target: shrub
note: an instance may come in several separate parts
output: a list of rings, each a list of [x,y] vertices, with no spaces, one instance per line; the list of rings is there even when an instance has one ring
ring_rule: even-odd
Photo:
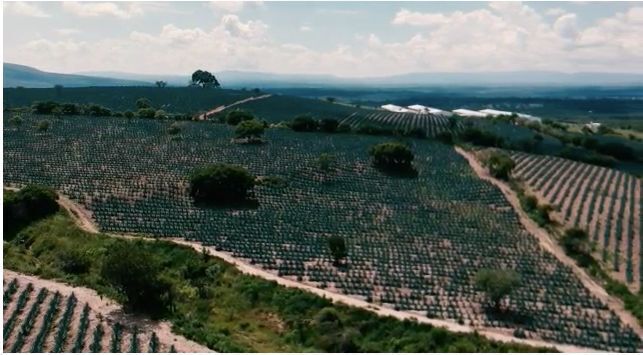
[[[334,119],[324,119],[320,121],[319,127],[321,131],[329,133],[333,133],[336,132],[339,125],[338,121]]]
[[[380,169],[391,172],[406,172],[414,170],[412,164],[414,156],[409,147],[401,143],[395,142],[388,142],[379,144],[378,144],[370,148],[369,153],[373,158],[373,164]]]
[[[152,105],[150,100],[146,98],[140,98],[136,100],[136,106],[138,110],[143,109],[152,108]]]
[[[265,128],[263,124],[255,119],[251,120],[246,120],[239,123],[236,128],[235,131],[236,138],[246,139],[250,142],[257,142],[261,141],[260,139],[264,132]]]
[[[515,271],[507,270],[498,269],[500,270],[483,269],[478,272],[475,277],[476,286],[485,292],[489,300],[493,305],[495,309],[500,309],[500,304],[503,298],[511,293],[520,283],[520,277]]]
[[[52,114],[53,110],[57,107],[60,106],[55,102],[51,101],[48,101],[44,102],[34,102],[32,105],[32,109],[34,113],[39,114]]]
[[[106,117],[111,116],[111,110],[102,106],[94,104],[90,104],[85,110],[85,112],[87,115],[99,117]]]
[[[312,118],[311,116],[307,115],[297,116],[291,123],[290,126],[292,130],[299,132],[306,132],[315,131],[319,128],[319,123]]]
[[[319,167],[321,171],[325,172],[329,172],[333,170],[334,170],[335,157],[334,156],[327,153],[323,153],[319,156],[318,163]]]
[[[82,112],[82,108],[78,105],[71,103],[65,103],[61,105],[62,114],[65,115],[80,115]]]
[[[459,136],[461,140],[477,145],[481,146],[492,147],[502,147],[504,144],[504,140],[503,138],[492,133],[475,128],[469,127],[462,131]]]
[[[146,250],[142,241],[122,243],[114,243],[106,250],[101,269],[101,276],[125,297],[125,303],[130,309],[144,311],[158,314],[164,311],[170,291],[169,286],[160,278],[161,264],[155,256]]]
[[[89,269],[92,263],[88,256],[80,250],[74,248],[74,249],[62,251],[59,255],[59,260],[61,269],[67,273],[76,274],[82,274],[86,273]]]
[[[236,109],[238,110],[233,110],[227,113],[225,120],[230,125],[236,125],[243,121],[248,121],[253,120],[256,118],[249,112],[244,110],[240,110]]]
[[[21,228],[34,221],[43,218],[52,214],[59,210],[59,206],[57,202],[57,194],[52,189],[37,185],[28,185],[17,192],[5,192],[3,203],[3,213],[4,219],[3,228],[5,237],[8,237]]]
[[[155,110],[152,108],[139,108],[137,112],[137,116],[141,118],[154,118],[156,114],[156,110]]]
[[[328,238],[328,246],[330,250],[335,265],[339,265],[342,259],[344,259],[347,255],[347,249],[344,238],[340,236],[336,235]]]
[[[124,117],[128,118],[132,118],[134,117],[134,113],[130,111],[125,111],[124,113]]]
[[[154,118],[157,119],[168,119],[169,117],[167,113],[163,110],[157,110],[154,114]]]
[[[50,126],[50,125],[49,121],[45,120],[40,120],[36,125],[36,130],[40,132],[44,132],[48,130]]]
[[[236,165],[224,164],[217,164],[198,169],[190,176],[190,194],[196,203],[220,205],[243,202],[247,199],[249,194],[255,185],[255,177],[244,168]]]
[[[485,159],[485,164],[488,168],[491,175],[495,177],[500,179],[507,180],[509,177],[513,168],[515,167],[515,162],[507,154],[499,152],[493,152]]]
[[[181,126],[177,123],[175,122],[170,125],[168,129],[168,134],[172,135],[176,135],[180,133],[181,131]]]
[[[577,260],[583,266],[587,266],[591,259],[591,247],[589,243],[589,239],[587,234],[584,230],[577,228],[571,228],[566,230],[560,241],[560,242],[566,253]]]

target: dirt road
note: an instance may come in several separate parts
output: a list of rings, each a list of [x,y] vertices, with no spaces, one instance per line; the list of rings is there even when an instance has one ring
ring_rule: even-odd
[[[211,116],[224,110],[244,103],[256,100],[264,99],[269,97],[273,95],[269,94],[264,94],[264,95],[252,97],[241,100],[238,101],[228,105],[222,105],[217,107],[198,116],[199,121],[200,120],[205,120],[209,118]]]

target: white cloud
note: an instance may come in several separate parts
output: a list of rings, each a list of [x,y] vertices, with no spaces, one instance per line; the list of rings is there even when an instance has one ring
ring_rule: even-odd
[[[546,9],[545,13],[547,16],[558,17],[566,13],[566,12],[564,9],[560,8],[551,8],[547,10]]]
[[[299,30],[302,32],[308,32],[312,31],[312,28],[308,26],[304,25],[303,25],[301,26],[300,26]]]
[[[576,38],[578,34],[577,19],[576,14],[565,14],[561,16],[554,22],[553,27],[554,31],[558,34],[563,38],[568,39],[572,39]]]
[[[80,32],[78,29],[74,28],[59,28],[61,29],[57,29],[56,32],[57,33],[63,36],[68,36],[80,33]]]
[[[10,13],[15,15],[42,18],[47,18],[51,16],[39,7],[39,6],[32,3],[22,2],[3,2],[3,8],[6,13]]]
[[[123,19],[128,19],[132,17],[142,15],[143,13],[142,5],[135,3],[126,4],[124,3],[100,2],[78,2],[68,1],[62,3],[62,8],[66,11],[80,17],[87,17],[112,16]]]
[[[247,7],[255,7],[263,5],[263,1],[212,1],[208,3],[209,7],[218,12],[222,11],[229,13],[236,13],[242,10]]]
[[[402,9],[398,12],[397,12],[392,22],[393,24],[400,25],[427,26],[444,25],[449,19],[444,14],[440,13],[428,13],[412,12],[406,9]]]

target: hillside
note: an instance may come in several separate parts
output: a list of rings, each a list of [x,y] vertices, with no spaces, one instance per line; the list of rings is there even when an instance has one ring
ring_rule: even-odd
[[[55,120],[45,133],[33,128],[42,117],[25,115],[23,125],[15,127],[5,122],[4,178],[7,183],[42,183],[52,186],[87,208],[102,231],[160,236],[180,236],[241,258],[285,278],[386,307],[480,329],[519,330],[528,338],[606,350],[639,350],[638,335],[584,285],[571,268],[544,249],[536,238],[526,230],[499,188],[478,178],[465,159],[447,145],[421,140],[406,140],[416,154],[417,178],[402,178],[385,175],[371,166],[368,149],[388,138],[348,134],[295,133],[289,130],[270,129],[266,134],[266,145],[241,145],[231,142],[232,128],[205,122],[184,122],[178,139],[166,134],[170,121],[77,117]],[[258,205],[253,208],[206,208],[194,205],[186,190],[186,177],[194,168],[213,162],[240,163],[256,175],[281,183],[259,185],[254,193]],[[482,268],[512,268],[529,280],[520,286],[505,305],[514,316],[504,317],[488,310],[481,292],[471,283],[475,273]],[[346,268],[335,267],[325,243],[329,235],[341,235],[347,242]],[[321,153],[331,153],[336,159],[331,173],[321,172],[317,167]]]
[[[72,74],[62,74],[42,71],[32,67],[9,63],[3,63],[3,88],[14,87],[37,88],[51,88],[55,85],[62,85],[65,87],[82,87],[105,86],[151,86],[154,82],[109,78]]]

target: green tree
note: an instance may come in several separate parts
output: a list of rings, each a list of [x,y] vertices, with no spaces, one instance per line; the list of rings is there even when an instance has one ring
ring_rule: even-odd
[[[175,122],[171,124],[168,129],[168,134],[172,135],[176,135],[180,133],[181,131],[181,126],[176,122]]]
[[[225,121],[230,125],[232,125],[236,126],[238,124],[243,121],[247,121],[254,120],[255,118],[253,114],[247,111],[238,109],[234,109],[236,110],[229,111],[226,115]]]
[[[17,192],[5,191],[3,198],[3,216],[4,220],[3,225],[4,237],[10,239],[17,230],[36,220],[43,218],[52,214],[59,210],[59,206],[57,202],[57,195],[55,191],[49,188],[38,185],[28,185]]]
[[[256,120],[246,120],[248,121],[243,121],[236,126],[235,132],[236,138],[242,139],[246,139],[249,143],[253,143],[260,142],[265,129],[264,125],[260,122]]]
[[[387,142],[378,144],[370,148],[369,153],[373,158],[373,163],[376,168],[391,172],[405,173],[404,172],[414,171],[412,164],[414,157],[413,153],[407,145],[397,142]]]
[[[335,266],[340,265],[341,261],[347,256],[347,249],[345,241],[343,237],[336,235],[328,238],[328,246],[332,256]]]
[[[137,116],[141,118],[154,118],[156,114],[156,110],[155,110],[152,108],[141,108],[137,110]]]
[[[511,270],[506,270],[500,269],[496,270],[488,269],[483,269],[478,272],[475,277],[475,282],[477,287],[484,291],[488,299],[495,309],[499,311],[502,299],[508,295],[520,285],[520,278],[518,274]]]
[[[244,168],[240,166],[228,164],[215,164],[198,169],[192,173],[189,179],[190,183],[190,194],[196,203],[219,205],[239,203],[245,202],[255,185],[255,176],[251,174]]]
[[[567,254],[577,260],[581,267],[588,266],[593,260],[591,255],[592,249],[587,233],[583,230],[579,228],[571,228],[566,230],[560,241],[561,244]]]
[[[200,86],[204,88],[210,87],[219,88],[220,84],[214,75],[207,71],[203,71],[199,69],[194,72],[191,77],[191,81],[192,85]]]
[[[169,285],[161,279],[160,274],[162,268],[158,259],[151,253],[147,251],[143,241],[131,241],[126,243],[113,243],[106,251],[101,268],[101,276],[125,297],[125,304],[134,311],[144,311],[158,314],[163,312],[171,298]]]
[[[156,81],[155,84],[158,88],[163,88],[167,86],[167,82],[163,81]]]
[[[319,123],[309,115],[302,115],[297,117],[291,122],[290,126],[292,130],[299,132],[315,131],[319,128]]]

